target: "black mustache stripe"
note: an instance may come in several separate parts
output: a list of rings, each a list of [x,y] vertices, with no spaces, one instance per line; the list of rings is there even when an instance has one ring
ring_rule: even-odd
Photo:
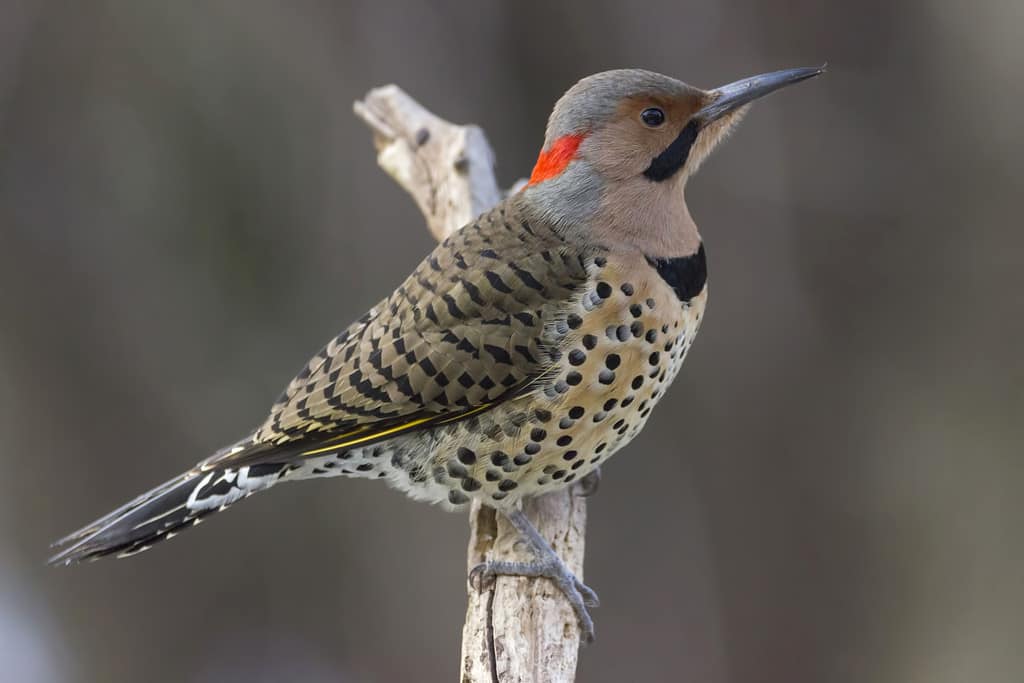
[[[699,132],[699,127],[697,121],[691,119],[684,127],[676,138],[668,147],[652,160],[648,168],[644,171],[643,175],[653,181],[660,182],[669,179],[682,168],[686,161]]]

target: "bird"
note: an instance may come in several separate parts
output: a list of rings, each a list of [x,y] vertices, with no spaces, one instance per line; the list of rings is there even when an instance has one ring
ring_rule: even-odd
[[[707,260],[703,240],[684,200],[687,181],[760,96],[822,74],[825,66],[780,70],[707,90],[643,69],[618,69],[587,76],[568,89],[552,109],[539,156],[526,185],[442,241],[394,291],[330,341],[306,363],[273,404],[266,418],[246,437],[214,453],[186,471],[57,542],[50,564],[71,564],[110,555],[130,556],[197,524],[239,500],[283,482],[335,476],[381,479],[413,498],[458,510],[476,499],[505,515],[533,553],[532,562],[483,562],[470,576],[524,575],[550,578],[573,606],[583,637],[592,641],[595,629],[588,608],[597,605],[597,594],[572,573],[522,512],[521,501],[583,481],[637,436],[677,374],[699,330],[707,301]]]

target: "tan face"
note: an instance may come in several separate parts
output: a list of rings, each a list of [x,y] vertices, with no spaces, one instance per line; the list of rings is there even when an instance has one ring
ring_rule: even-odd
[[[620,102],[614,115],[608,123],[592,133],[581,147],[581,153],[599,174],[608,181],[625,180],[642,174],[656,157],[672,144],[692,117],[707,101],[707,96],[695,89],[673,99],[662,95],[638,95],[625,98]]]
[[[680,178],[684,178],[694,171],[723,137],[742,117],[742,111],[728,114],[696,131],[688,131],[694,138],[691,145],[676,142],[694,115],[714,99],[711,94],[694,89],[677,97],[669,98],[662,95],[638,95],[622,99],[611,121],[593,132],[580,148],[581,154],[604,179],[611,182],[628,180],[644,174],[656,158],[663,155],[671,156],[672,150],[687,147],[685,164],[679,171]]]

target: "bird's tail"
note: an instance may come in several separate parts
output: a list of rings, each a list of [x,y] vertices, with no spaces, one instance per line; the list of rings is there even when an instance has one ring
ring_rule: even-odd
[[[59,552],[49,559],[49,564],[69,564],[110,555],[127,556],[140,552],[198,523],[206,517],[225,508],[240,499],[271,486],[288,471],[288,464],[265,463],[239,467],[218,466],[207,469],[197,467],[155,488],[54,544]]]

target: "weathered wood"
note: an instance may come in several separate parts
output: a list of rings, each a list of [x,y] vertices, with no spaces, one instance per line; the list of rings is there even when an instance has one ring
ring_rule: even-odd
[[[396,86],[388,85],[370,91],[363,100],[354,104],[354,112],[367,123],[374,132],[374,143],[378,151],[378,163],[393,179],[413,197],[427,221],[431,233],[439,241],[496,204],[502,198],[494,174],[494,154],[482,131],[476,125],[457,126],[435,116]]]
[[[493,173],[494,155],[481,129],[473,125],[459,126],[438,118],[393,84],[372,90],[353,106],[356,114],[372,128],[380,166],[415,199],[434,237],[441,240],[498,202],[501,196]],[[580,635],[574,611],[555,586],[546,579],[501,577],[482,590],[469,586],[468,605],[463,633],[460,679],[461,683],[570,683],[575,677]],[[586,514],[585,499],[566,489],[526,503],[525,512],[569,568],[582,579]],[[474,502],[470,514],[470,536],[467,571],[484,560],[531,560],[510,523],[492,509]]]

